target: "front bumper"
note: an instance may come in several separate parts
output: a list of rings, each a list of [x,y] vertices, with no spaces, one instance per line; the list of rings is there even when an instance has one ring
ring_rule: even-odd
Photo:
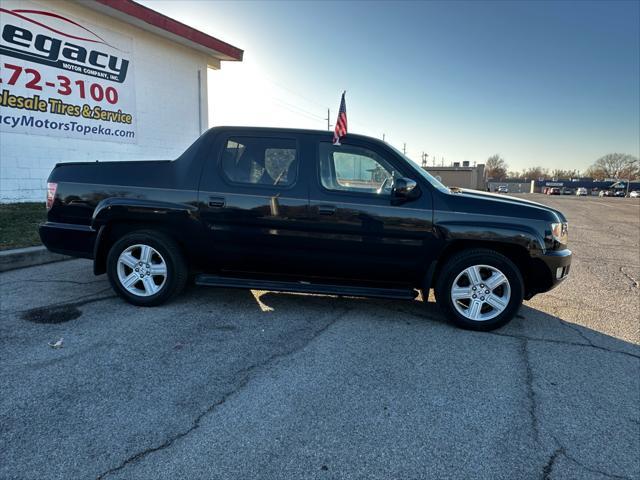
[[[47,222],[40,225],[39,230],[39,234],[43,244],[52,252],[83,258],[94,258],[94,248],[97,236],[97,231],[88,225],[80,225],[64,223],[51,222]]]
[[[572,258],[572,252],[568,249],[554,251],[548,250],[542,255],[536,258],[534,262],[533,276],[535,280],[529,289],[528,299],[538,293],[542,293],[553,289],[566,279],[570,271],[570,267]]]

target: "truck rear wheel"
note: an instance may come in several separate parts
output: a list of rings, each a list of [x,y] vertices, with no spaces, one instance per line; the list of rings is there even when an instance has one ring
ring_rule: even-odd
[[[155,231],[140,231],[127,234],[114,243],[107,256],[107,272],[111,285],[115,292],[130,303],[140,306],[152,306],[159,305],[167,301],[183,289],[188,275],[186,264],[178,245],[170,238],[165,235]]]
[[[475,249],[458,253],[451,257],[442,268],[436,284],[435,293],[438,305],[449,319],[458,326],[466,329],[486,331],[498,328],[509,322],[515,315],[522,304],[524,287],[522,277],[518,268],[510,259],[495,251],[483,249]]]

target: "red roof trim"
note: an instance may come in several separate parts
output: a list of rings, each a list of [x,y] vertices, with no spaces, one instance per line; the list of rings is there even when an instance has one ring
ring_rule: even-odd
[[[243,57],[243,50],[237,48],[218,39],[186,25],[151,9],[137,3],[131,0],[94,0],[98,3],[106,6],[173,34],[184,38],[190,41],[221,53],[237,61],[241,61]]]

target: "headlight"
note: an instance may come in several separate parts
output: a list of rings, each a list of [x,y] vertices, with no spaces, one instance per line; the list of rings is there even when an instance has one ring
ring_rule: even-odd
[[[560,244],[567,245],[568,241],[568,225],[566,221],[562,223],[552,223],[551,226],[552,238]]]

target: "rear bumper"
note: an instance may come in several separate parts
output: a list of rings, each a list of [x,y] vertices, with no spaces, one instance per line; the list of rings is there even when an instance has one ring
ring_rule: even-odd
[[[78,257],[92,259],[94,256],[94,249],[98,231],[87,225],[81,225],[52,222],[47,222],[40,225],[39,230],[39,234],[43,244],[52,252]]]

